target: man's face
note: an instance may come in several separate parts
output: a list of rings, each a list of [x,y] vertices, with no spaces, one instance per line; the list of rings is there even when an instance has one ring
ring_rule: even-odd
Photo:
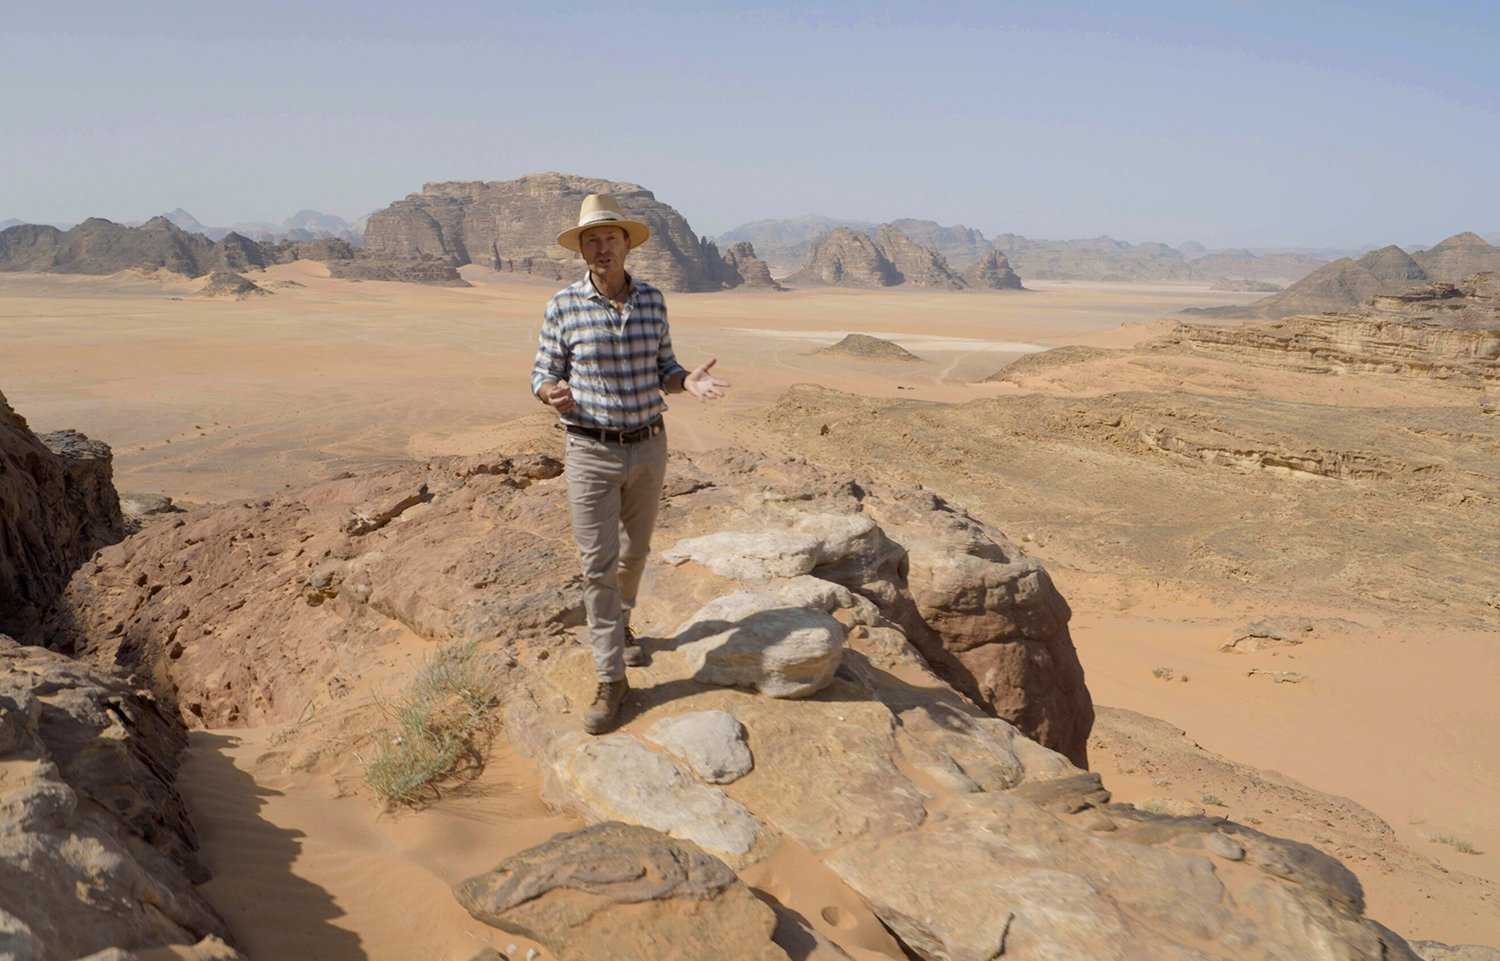
[[[580,234],[580,251],[591,272],[603,275],[622,270],[629,248],[628,236],[623,228],[609,224],[588,228]]]

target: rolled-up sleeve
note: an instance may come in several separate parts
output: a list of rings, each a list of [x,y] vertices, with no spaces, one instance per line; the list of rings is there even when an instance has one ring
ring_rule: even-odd
[[[657,308],[660,313],[659,321],[661,326],[657,359],[658,381],[664,393],[671,377],[680,372],[686,375],[686,370],[676,359],[672,344],[664,299],[658,293]]]
[[[545,383],[569,380],[569,360],[561,329],[561,313],[555,296],[549,302],[545,312],[531,379],[531,390],[535,396]]]

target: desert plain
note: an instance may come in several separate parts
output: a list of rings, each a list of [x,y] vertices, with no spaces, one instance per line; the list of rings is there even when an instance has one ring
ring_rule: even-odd
[[[1173,812],[1202,810],[1323,848],[1360,877],[1372,917],[1407,938],[1500,945],[1500,562],[1500,425],[1475,387],[1381,372],[1339,375],[1148,346],[1171,330],[1178,309],[1255,299],[1200,286],[1030,282],[1026,292],[819,289],[669,295],[674,343],[686,365],[716,357],[731,396],[712,406],[674,397],[668,417],[676,450],[739,448],[843,467],[897,483],[921,484],[1003,531],[1045,564],[1073,611],[1072,632],[1099,715],[1088,758],[1116,799]],[[562,450],[562,435],[528,391],[540,309],[555,285],[465,266],[466,289],[334,280],[320,264],[301,260],[250,275],[273,295],[244,301],[195,298],[202,281],[128,272],[110,277],[0,275],[0,389],[37,431],[71,427],[112,445],[121,494],[164,494],[185,508],[261,496],[334,476],[437,455]],[[530,947],[468,918],[450,886],[578,822],[541,805],[529,761],[500,739],[479,781],[419,812],[381,810],[343,763],[287,765],[302,719],[278,725],[195,731],[182,782],[213,878],[203,889],[250,958],[470,958],[484,945]],[[859,961],[902,955],[877,922],[815,859],[790,853],[746,870],[745,881],[796,909]],[[425,652],[393,646],[359,683],[357,697],[376,697]],[[917,361],[817,352],[854,332],[903,346]],[[1186,444],[1145,444],[1144,436],[1185,438]]]

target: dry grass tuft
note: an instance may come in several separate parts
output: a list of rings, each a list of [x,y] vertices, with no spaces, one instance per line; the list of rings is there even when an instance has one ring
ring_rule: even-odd
[[[416,805],[436,798],[440,782],[482,768],[484,752],[496,729],[497,678],[473,644],[453,644],[440,649],[423,663],[401,697],[382,705],[390,723],[370,734],[377,748],[365,771],[366,784],[388,805]]]
[[[1482,853],[1468,840],[1444,833],[1419,832],[1419,837],[1426,841],[1448,845],[1460,853],[1471,854],[1478,854]]]

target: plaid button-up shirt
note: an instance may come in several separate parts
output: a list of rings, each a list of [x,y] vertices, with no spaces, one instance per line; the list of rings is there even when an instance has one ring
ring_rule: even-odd
[[[546,309],[531,381],[533,395],[547,382],[568,381],[576,407],[560,417],[565,422],[593,428],[627,431],[646,425],[667,409],[662,394],[670,377],[686,371],[676,360],[671,343],[664,298],[660,290],[649,284],[629,279],[629,292],[622,311],[618,311],[588,276],[551,296]]]

